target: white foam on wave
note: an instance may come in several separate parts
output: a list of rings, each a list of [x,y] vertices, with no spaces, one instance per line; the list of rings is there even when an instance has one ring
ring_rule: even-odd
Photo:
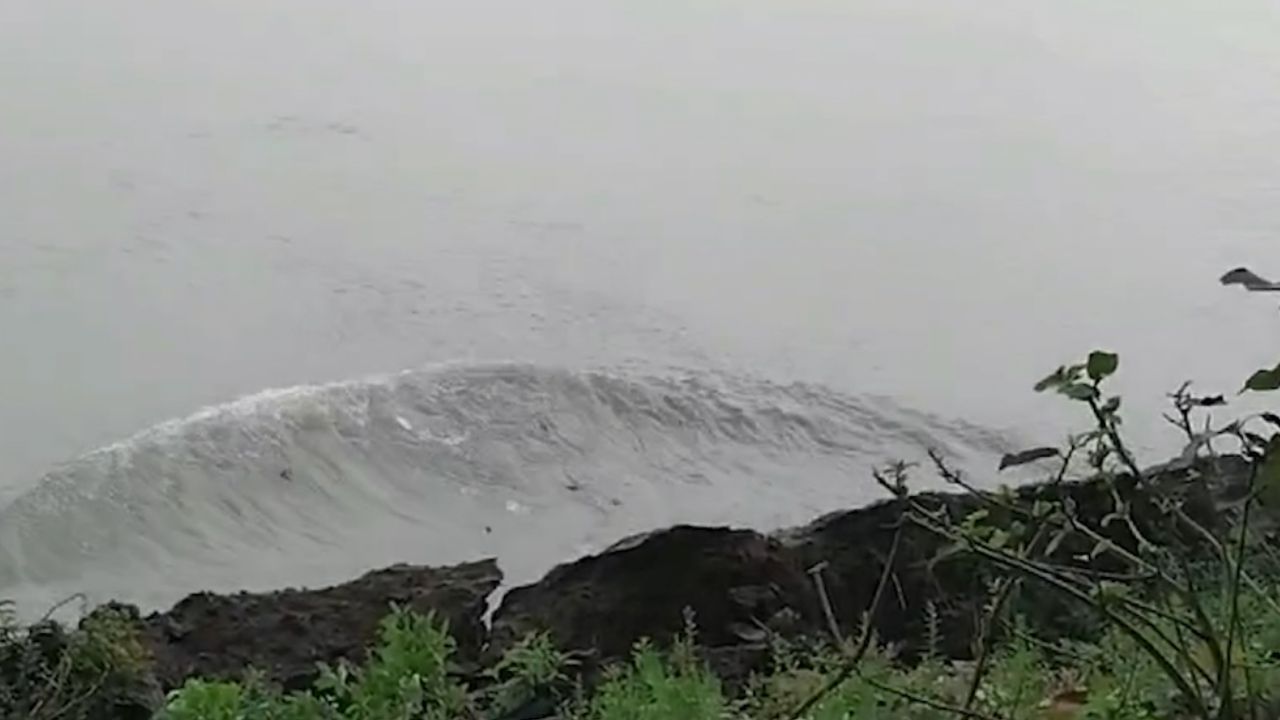
[[[270,390],[163,423],[61,466],[0,513],[0,596],[15,597],[33,613],[73,591],[160,608],[195,590],[259,589],[338,582],[369,568],[397,562],[446,563],[496,555],[513,581],[527,580],[586,549],[605,547],[624,535],[675,522],[732,523],[768,528],[805,521],[817,513],[870,500],[879,494],[865,471],[890,457],[917,453],[925,445],[943,447],[963,461],[987,461],[1005,448],[998,436],[877,401],[840,395],[821,387],[706,374],[639,375],[608,371],[582,372],[514,364],[450,365],[344,382]]]

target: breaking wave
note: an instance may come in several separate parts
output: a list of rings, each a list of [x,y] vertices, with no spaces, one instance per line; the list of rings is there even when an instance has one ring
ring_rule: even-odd
[[[78,591],[92,603],[114,598],[158,609],[195,590],[255,590],[339,582],[374,567],[400,562],[441,564],[496,555],[511,581],[529,580],[554,564],[614,542],[625,535],[677,522],[739,524],[767,529],[806,521],[817,513],[866,502],[880,496],[866,470],[894,456],[917,455],[923,446],[939,447],[963,463],[986,462],[1009,447],[996,433],[906,409],[884,399],[843,395],[822,387],[700,373],[661,376],[505,364],[417,370],[374,379],[269,391],[159,425],[57,468],[0,512],[0,597],[14,597],[25,612],[36,612]]]

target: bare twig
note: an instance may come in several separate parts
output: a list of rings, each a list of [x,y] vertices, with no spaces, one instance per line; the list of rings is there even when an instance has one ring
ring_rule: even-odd
[[[1250,491],[1243,507],[1239,531],[1240,535],[1236,553],[1235,564],[1228,592],[1230,610],[1225,652],[1225,661],[1222,666],[1220,680],[1222,707],[1221,720],[1228,720],[1233,716],[1232,669],[1232,660],[1238,627],[1240,621],[1239,608],[1239,598],[1242,582],[1244,562],[1251,510],[1253,503],[1253,489],[1257,479],[1258,463],[1252,463],[1248,485]]]
[[[928,454],[938,474],[946,483],[957,486],[979,501],[996,509],[1002,510],[1025,519],[1031,516],[1030,512],[1011,503],[1004,501],[992,493],[978,488],[967,481],[961,471],[950,466],[940,452],[935,449],[929,449]]]
[[[51,619],[53,615],[66,606],[77,600],[81,602],[83,608],[88,602],[87,596],[82,593],[76,592],[51,606],[42,617],[37,624],[42,623]]]
[[[1000,720],[992,716],[966,708],[955,706],[880,682],[874,679],[862,676],[863,681],[873,688],[898,697],[909,702],[927,707],[942,712],[974,720]]]
[[[842,647],[844,641],[837,622],[829,595],[826,589],[822,573],[830,563],[823,561],[809,569],[808,573],[813,581],[823,613],[828,624],[828,629],[837,645]]]
[[[1128,636],[1153,659],[1165,674],[1177,687],[1180,694],[1192,704],[1201,717],[1206,717],[1206,709],[1193,685],[1148,638],[1128,620],[1082,589],[1049,571],[1044,570],[1033,563],[970,539],[970,546],[980,555],[1002,566],[1017,571],[1058,589],[1095,610],[1115,627]],[[935,526],[930,529],[944,536],[951,536],[946,530]],[[1134,618],[1142,621],[1141,615]]]
[[[900,518],[895,529],[890,550],[869,606],[859,642],[852,655],[847,658],[840,669],[820,688],[789,714],[789,720],[798,720],[824,698],[855,674],[859,665],[869,650],[874,637],[875,617],[881,603],[895,566],[905,526],[900,513]],[[899,477],[898,490],[905,493],[904,482]],[[905,495],[900,495],[900,502],[905,502]]]
[[[975,639],[976,650],[973,674],[963,704],[965,710],[971,709],[980,689],[982,679],[986,673],[990,655],[990,628],[994,621],[1002,610],[1015,585],[1013,578],[1007,577],[998,580],[991,605],[977,628],[978,635]]]

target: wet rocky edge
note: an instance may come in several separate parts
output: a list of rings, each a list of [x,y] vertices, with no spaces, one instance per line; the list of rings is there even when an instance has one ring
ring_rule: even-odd
[[[627,656],[637,641],[645,638],[662,645],[686,630],[691,618],[706,659],[730,690],[740,687],[753,672],[766,669],[772,640],[855,636],[868,618],[878,637],[908,659],[932,643],[932,650],[957,661],[969,658],[977,619],[988,596],[989,577],[970,555],[946,553],[946,542],[918,526],[904,524],[887,596],[869,618],[868,611],[901,517],[901,500],[886,500],[866,507],[828,514],[804,526],[771,533],[723,527],[676,526],[625,539],[600,553],[560,565],[536,583],[509,591],[495,609],[489,605],[503,575],[492,558],[449,567],[393,566],[331,588],[223,595],[198,592],[167,611],[142,617],[135,608],[111,604],[94,612],[126,617],[134,624],[152,664],[149,681],[121,705],[120,717],[129,717],[128,704],[153,707],[159,692],[179,687],[187,678],[242,679],[250,672],[287,689],[305,688],[318,677],[317,664],[364,660],[380,622],[393,604],[445,619],[458,643],[457,672],[481,682],[481,669],[530,632],[546,631],[558,646],[581,657],[580,670],[589,679],[603,665]],[[1210,470],[1201,466],[1166,467],[1155,479],[1180,497],[1187,512],[1211,532],[1224,533],[1227,512],[1240,499],[1248,468],[1242,460],[1227,458]],[[1037,630],[1051,636],[1088,636],[1094,619],[1054,593],[1029,584],[1020,608]],[[1028,505],[1043,497],[1071,498],[1082,520],[1099,526],[1112,508],[1111,490],[1100,482],[1024,486],[1011,492],[1012,502]],[[963,517],[982,505],[973,494],[914,495],[954,517]],[[1156,533],[1156,505],[1139,498],[1131,513],[1141,531]],[[1132,546],[1136,540],[1129,525],[1109,523],[1104,531],[1117,545]],[[1203,538],[1156,537],[1158,541],[1178,544],[1191,554],[1203,552]],[[1078,562],[1089,550],[1066,543],[1055,552],[1063,563]]]

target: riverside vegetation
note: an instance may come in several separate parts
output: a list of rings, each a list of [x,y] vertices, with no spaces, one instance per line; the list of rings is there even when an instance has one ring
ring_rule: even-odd
[[[1168,420],[1186,437],[1186,450],[1171,466],[1198,469],[1200,479],[1189,485],[1163,484],[1124,440],[1121,401],[1106,391],[1120,358],[1095,351],[1082,363],[1061,367],[1035,386],[1079,405],[1092,425],[1057,448],[1037,448],[1005,457],[1000,467],[1042,466],[1047,477],[1034,494],[984,489],[931,453],[928,466],[971,501],[966,512],[910,489],[914,465],[899,462],[874,474],[891,496],[898,522],[861,630],[845,638],[830,615],[831,598],[820,597],[831,623],[824,637],[794,637],[760,628],[769,649],[767,667],[732,689],[711,671],[698,641],[697,617],[688,613],[683,634],[664,646],[641,640],[627,661],[588,670],[575,653],[558,650],[548,634],[532,633],[482,669],[460,673],[447,623],[392,605],[364,662],[324,666],[312,688],[286,691],[251,673],[237,681],[193,678],[164,696],[147,670],[150,660],[136,633],[136,615],[106,606],[69,629],[49,620],[22,627],[7,610],[0,614],[0,718],[88,720],[155,717],[164,720],[586,720],[751,720],[941,719],[1251,720],[1280,718],[1280,566],[1274,522],[1280,502],[1280,416],[1267,412],[1222,420],[1228,397],[1194,394],[1188,384],[1172,394]],[[921,529],[946,542],[934,562],[964,561],[986,589],[967,649],[944,651],[942,619],[930,605],[917,649],[879,641],[871,618],[894,594],[896,557],[905,528]],[[1091,522],[1062,487],[1082,476],[1101,487],[1108,512]],[[1211,528],[1193,511],[1199,485],[1230,485],[1231,504],[1215,510],[1223,524]],[[1240,394],[1280,391],[1279,366],[1254,372]],[[1049,606],[1056,621],[1043,622]]]

